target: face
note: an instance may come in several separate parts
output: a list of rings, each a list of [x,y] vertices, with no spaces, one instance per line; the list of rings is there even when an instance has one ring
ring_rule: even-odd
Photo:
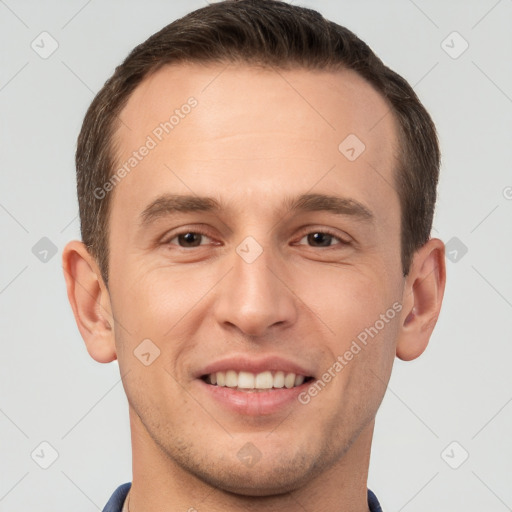
[[[159,453],[160,459],[220,488],[240,493],[262,494],[290,490],[335,467],[369,428],[383,397],[394,359],[404,283],[400,259],[400,204],[393,180],[396,163],[396,125],[385,101],[354,72],[275,71],[243,66],[175,65],[160,70],[137,87],[120,116],[123,122],[116,135],[118,168],[129,164],[111,193],[109,292],[114,324],[116,350],[137,441]]]

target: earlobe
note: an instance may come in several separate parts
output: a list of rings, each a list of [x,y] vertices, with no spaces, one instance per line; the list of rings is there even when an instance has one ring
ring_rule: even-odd
[[[62,263],[68,296],[78,328],[85,342],[88,352],[96,361],[104,363],[110,362],[116,358],[114,325],[109,293],[103,281],[95,260],[81,241],[71,241],[63,248]]]
[[[434,238],[425,243],[415,254],[411,266],[410,272],[406,280],[403,299],[405,317],[399,331],[396,349],[396,356],[405,361],[413,360],[421,355],[427,346],[439,315],[444,294],[446,278],[445,247],[441,240]]]

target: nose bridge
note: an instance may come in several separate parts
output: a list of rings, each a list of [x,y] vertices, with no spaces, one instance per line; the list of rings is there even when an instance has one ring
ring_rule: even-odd
[[[233,259],[233,267],[234,279],[244,287],[242,295],[248,294],[247,301],[254,295],[255,298],[262,297],[267,294],[275,296],[276,280],[274,267],[279,266],[275,252],[270,245],[266,236],[265,245],[260,244],[254,236],[248,236],[235,248],[236,255]]]
[[[269,245],[269,235],[248,236],[236,247],[232,257],[232,269],[221,291],[216,311],[219,322],[233,324],[246,334],[253,336],[263,335],[272,326],[278,324],[286,324],[294,321],[296,313],[292,294],[279,277],[279,272],[283,267],[280,254]],[[265,237],[265,242],[260,244],[256,237],[261,240]]]

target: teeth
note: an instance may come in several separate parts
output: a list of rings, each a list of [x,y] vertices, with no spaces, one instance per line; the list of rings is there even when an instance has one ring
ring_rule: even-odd
[[[258,389],[269,389],[273,387],[273,377],[271,372],[270,371],[266,371],[261,373],[257,374],[255,381],[255,385],[254,387]]]
[[[295,382],[295,374],[291,373],[288,373],[285,378],[284,384],[287,389],[288,387],[288,389],[293,387]]]
[[[300,385],[304,382],[305,378],[305,377],[301,375],[298,375],[295,377],[294,386],[298,386]]]
[[[237,387],[238,383],[238,376],[236,372],[231,370],[230,370],[225,373],[225,386],[228,387]]]
[[[289,389],[304,383],[305,376],[292,373],[285,373],[282,371],[270,372],[272,371],[265,371],[258,374],[254,374],[246,371],[237,372],[233,370],[229,370],[225,372],[216,372],[208,375],[207,380],[210,384],[241,389],[257,389],[264,390],[274,388],[281,388],[285,387]]]
[[[280,388],[284,387],[285,379],[285,377],[284,372],[280,371],[279,371],[275,373],[274,378],[274,387],[276,388]]]
[[[255,378],[253,374],[249,372],[247,372],[241,371],[238,375],[238,386],[239,388],[250,389],[254,388],[255,382]],[[216,374],[211,374],[214,375]]]

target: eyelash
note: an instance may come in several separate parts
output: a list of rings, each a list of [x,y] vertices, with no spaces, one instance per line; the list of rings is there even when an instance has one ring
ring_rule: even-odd
[[[316,229],[306,230],[302,232],[299,241],[309,234],[319,233],[331,236],[339,241],[341,246],[345,246],[350,245],[349,241],[345,240],[328,228],[322,229]],[[208,237],[214,240],[214,237],[209,234],[207,230],[195,230],[187,229],[173,234],[172,238],[170,238],[166,241],[163,242],[163,245],[175,245],[177,244],[171,244],[171,241],[180,236],[190,233],[196,234]],[[186,251],[203,246],[192,247],[188,248],[177,245],[177,247]],[[331,249],[336,246],[328,246],[326,247],[317,247],[323,249]]]

